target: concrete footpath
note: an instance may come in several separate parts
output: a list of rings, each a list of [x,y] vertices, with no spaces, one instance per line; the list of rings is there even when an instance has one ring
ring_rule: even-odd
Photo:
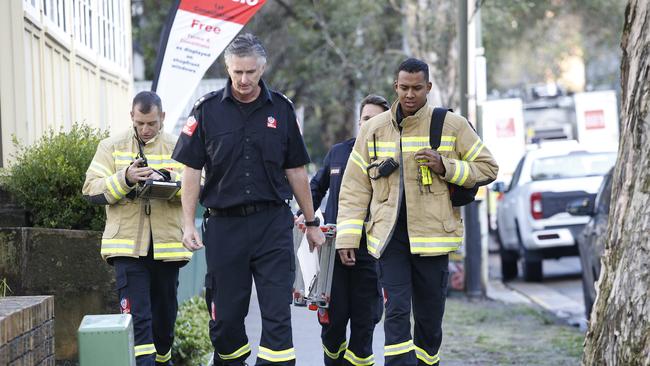
[[[459,293],[451,293],[447,302],[443,328],[443,343],[440,351],[441,365],[449,366],[476,365],[579,365],[584,334],[575,327],[571,327],[533,303],[528,298],[496,281],[491,281],[488,287],[488,299],[472,300]],[[299,307],[292,307],[293,336],[298,366],[323,366],[323,356],[320,338],[320,326],[317,321],[315,312]],[[261,328],[259,308],[253,292],[246,326],[253,352],[247,361],[249,365],[254,365]],[[377,366],[384,366],[383,347],[384,339],[382,321],[375,329],[373,343]]]
[[[489,255],[490,286],[492,290],[500,290],[505,294],[512,293],[508,295],[512,300],[502,299],[508,302],[516,301],[518,295],[525,302],[534,304],[558,317],[568,324],[580,328],[584,333],[587,328],[582,285],[580,259],[576,257],[568,257],[557,260],[545,260],[543,264],[544,272],[544,278],[542,282],[526,282],[520,277],[509,281],[505,284],[501,283],[500,260],[497,252]],[[499,295],[490,294],[490,288],[488,288],[488,298],[499,299]]]

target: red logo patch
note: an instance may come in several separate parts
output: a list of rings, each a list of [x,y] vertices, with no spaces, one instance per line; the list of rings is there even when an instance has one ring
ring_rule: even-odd
[[[330,323],[329,314],[327,309],[319,308],[317,313],[318,319],[321,324],[328,324]]]
[[[128,298],[122,298],[120,302],[121,313],[124,314],[130,314],[131,312],[131,306],[130,302]]]
[[[182,130],[183,133],[189,136],[192,136],[198,124],[194,116],[190,116],[187,120],[185,125]]]
[[[270,128],[277,128],[277,122],[275,118],[271,116],[267,117],[267,127]]]

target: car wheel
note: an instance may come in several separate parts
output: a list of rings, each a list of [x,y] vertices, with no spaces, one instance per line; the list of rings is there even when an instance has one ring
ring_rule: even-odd
[[[542,263],[541,259],[537,258],[527,249],[523,246],[523,242],[521,236],[518,223],[517,222],[516,228],[519,244],[521,252],[521,257],[523,260],[523,277],[526,282],[541,282],[543,277]]]
[[[582,286],[584,301],[585,309],[585,313],[587,320],[589,320],[593,305],[595,299],[592,298],[591,293],[589,290],[588,279],[587,281],[583,268],[582,281]]]
[[[504,248],[499,232],[497,230],[497,236],[499,240],[499,251],[501,263],[501,272],[503,281],[508,281],[516,278],[518,274],[518,268],[517,264],[518,258],[518,252],[515,250],[509,250]]]
[[[517,253],[514,251],[502,249],[500,251],[501,265],[502,281],[508,281],[516,278],[518,274],[517,259]]]
[[[523,265],[523,277],[526,282],[541,282],[543,277],[542,264],[542,260],[528,260],[524,258]]]

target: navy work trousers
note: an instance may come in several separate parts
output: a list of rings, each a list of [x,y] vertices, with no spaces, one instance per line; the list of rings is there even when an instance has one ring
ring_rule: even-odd
[[[137,366],[171,365],[171,351],[174,335],[174,326],[178,309],[177,294],[179,267],[180,262],[166,262],[154,260],[151,249],[148,256],[139,258],[119,257],[113,259],[113,263],[116,273],[116,284],[122,313],[131,313],[134,329],[135,352]]]
[[[442,339],[442,322],[447,291],[448,271],[448,255],[430,256],[412,255],[405,227],[396,228],[396,232],[379,260],[380,274],[380,283],[383,288],[386,313],[384,324],[385,334],[385,366],[427,366],[439,364],[439,350]],[[411,335],[411,307],[415,323],[413,339]]]
[[[292,287],[295,269],[292,234],[293,215],[287,205],[279,205],[244,217],[232,216],[209,216],[204,223],[204,241],[208,271],[206,278],[206,301],[211,317],[209,325],[211,341],[215,349],[214,366],[231,365],[243,365],[243,361],[249,356],[251,349],[245,329],[244,320],[248,313],[252,283],[254,278],[262,319],[262,332],[256,365],[295,365],[295,353],[292,342],[290,303],[292,299]]]
[[[334,268],[332,281],[331,298],[328,311],[327,310],[329,323],[320,321],[322,328],[321,336],[324,348],[324,362],[325,366],[356,365],[374,365],[374,356],[372,348],[373,333],[375,326],[380,320],[383,309],[383,304],[378,285],[377,264],[375,259],[368,254],[364,245],[362,248],[356,251],[356,262],[354,266],[347,266],[343,265],[337,252]],[[346,343],[346,333],[348,321],[350,322],[350,340]]]

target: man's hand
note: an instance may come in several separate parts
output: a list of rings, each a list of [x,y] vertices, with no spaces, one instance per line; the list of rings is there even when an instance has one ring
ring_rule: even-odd
[[[151,175],[153,171],[150,167],[140,167],[144,159],[139,158],[134,161],[128,168],[126,174],[126,180],[132,184],[147,180]]]
[[[306,232],[307,240],[309,244],[310,252],[317,248],[322,246],[325,242],[325,237],[323,233],[319,227],[306,226]]]
[[[203,244],[200,236],[196,229],[193,225],[185,225],[182,240],[183,245],[190,251],[192,252],[203,248]]]
[[[342,264],[346,265],[347,266],[354,266],[356,262],[355,251],[354,249],[339,249],[338,251]]]
[[[298,216],[294,216],[294,225],[298,225],[304,222],[304,215],[302,214]]]
[[[435,173],[441,175],[445,175],[446,171],[440,155],[438,152],[431,149],[425,149],[427,148],[419,150],[415,155],[415,158],[420,166],[426,166]],[[419,162],[423,160],[425,162]]]
[[[166,178],[161,175],[153,171],[152,170],[151,176],[150,174],[149,179],[151,179],[157,181],[162,181]]]

